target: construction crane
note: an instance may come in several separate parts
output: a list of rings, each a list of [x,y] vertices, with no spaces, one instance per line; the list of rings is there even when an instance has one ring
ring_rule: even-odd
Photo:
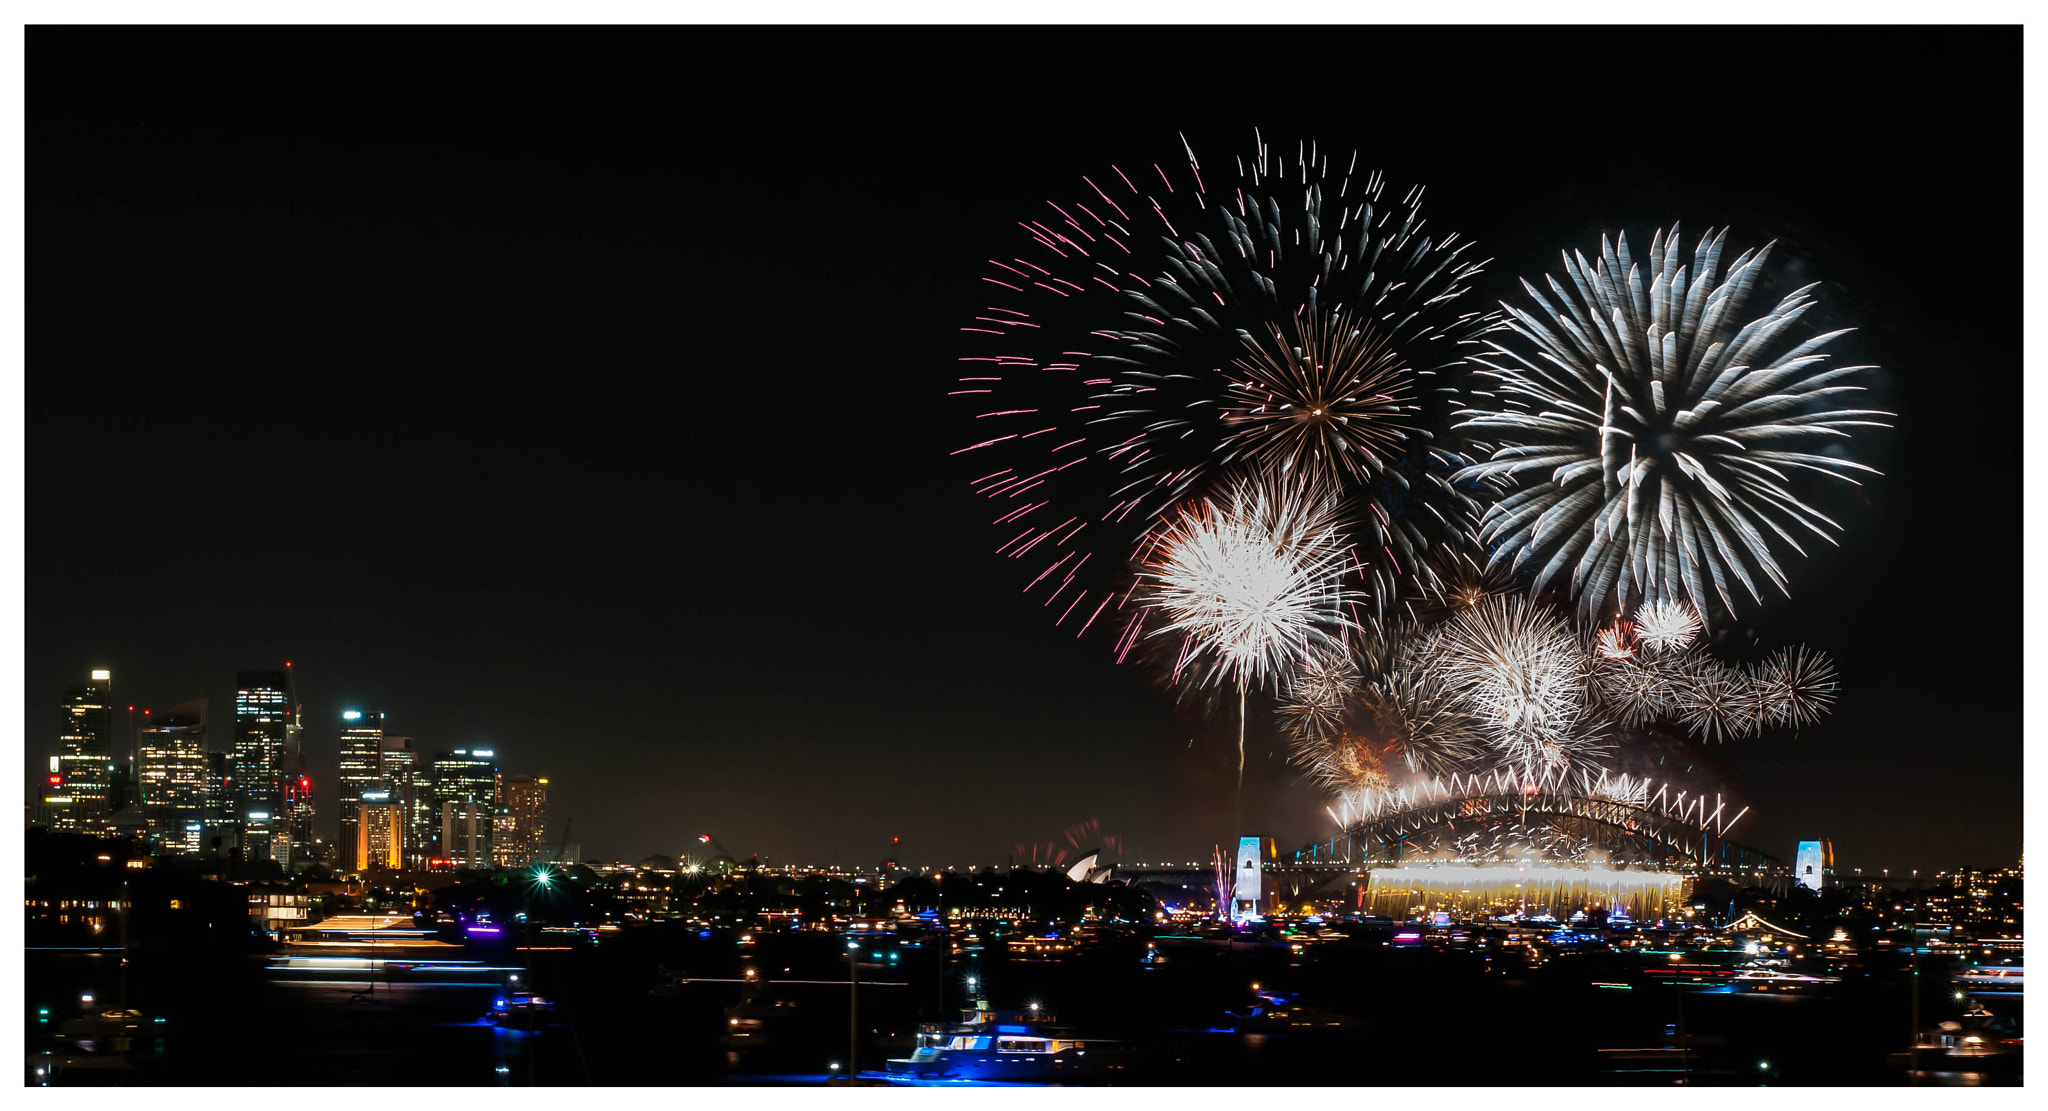
[[[573,814],[565,820],[564,831],[559,842],[557,851],[554,855],[554,862],[559,865],[567,865],[575,862],[563,860],[567,853],[570,833],[573,826]]]
[[[698,839],[700,843],[709,844],[735,868],[739,866],[738,857],[710,834],[701,834]],[[715,857],[712,863],[717,862]]]

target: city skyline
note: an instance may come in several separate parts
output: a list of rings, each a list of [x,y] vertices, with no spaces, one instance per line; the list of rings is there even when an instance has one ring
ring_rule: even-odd
[[[1765,136],[1705,158],[1660,148],[1652,122],[1623,113],[1613,148],[1545,129],[1556,99],[1414,101],[1429,74],[1407,60],[1354,86],[1300,73],[1269,99],[1193,89],[1171,105],[1148,100],[1168,62],[1118,58],[1108,92],[1051,94],[1019,175],[1012,148],[962,139],[985,118],[1015,120],[1003,97],[970,94],[913,129],[917,172],[857,123],[917,117],[918,90],[889,84],[792,115],[835,75],[697,120],[689,106],[721,94],[688,78],[661,103],[703,129],[678,151],[643,151],[626,125],[590,131],[520,87],[515,67],[473,61],[439,79],[409,71],[360,104],[304,83],[293,70],[350,65],[315,51],[259,63],[292,107],[221,112],[236,90],[194,79],[147,109],[60,76],[38,108],[50,146],[29,180],[40,221],[29,409],[27,772],[35,782],[62,691],[97,666],[156,709],[205,695],[220,715],[236,671],[293,663],[316,794],[337,783],[338,713],[377,708],[424,753],[484,745],[555,781],[551,805],[596,857],[676,850],[703,832],[778,860],[867,859],[901,836],[911,859],[988,859],[1092,817],[1144,858],[1197,859],[1251,831],[1299,846],[1329,835],[1321,794],[1284,763],[1285,743],[1254,703],[1243,830],[1230,828],[1236,717],[1196,715],[1095,644],[1053,629],[983,540],[990,517],[946,458],[960,437],[939,392],[984,258],[1042,192],[1137,151],[1239,149],[1252,135],[1324,138],[1430,189],[1430,214],[1480,242],[1490,297],[1606,231],[1732,225],[1823,285],[1821,312],[1854,318],[1856,360],[1886,367],[1877,391],[1900,427],[1870,440],[1884,478],[1850,501],[1847,541],[1801,560],[1795,597],[1766,603],[1732,646],[1755,654],[1803,641],[1836,657],[1843,689],[1834,717],[1789,737],[1711,744],[1698,757],[1752,809],[1736,839],[1785,859],[1799,840],[1830,839],[1842,860],[1897,867],[2002,866],[2019,856],[2018,632],[1956,633],[1933,573],[1967,527],[1971,564],[1993,582],[2017,582],[2015,340],[1954,325],[2015,290],[2016,262],[1975,241],[1907,242],[1872,231],[1898,212],[2013,199],[2008,150],[1916,132],[1923,157],[1982,170],[1978,183],[1871,181],[1851,166],[1802,162],[1801,138]],[[815,208],[828,195],[836,211],[915,215],[942,232],[839,240]],[[1891,149],[1886,112],[1916,113],[1903,91],[1881,90],[1880,104],[1835,125],[1849,149]],[[1460,39],[1512,84],[1536,78],[1506,32],[1478,30]],[[472,105],[484,121],[447,151],[411,102]],[[135,551],[130,527],[175,513],[193,541]],[[1974,87],[1961,34],[1940,47],[1957,99]],[[102,449],[59,464],[44,445],[82,426]],[[519,153],[531,128],[568,155],[536,170]],[[1928,65],[1903,39],[1871,35],[1868,55]],[[148,433],[177,421],[184,451],[159,459]],[[1854,78],[1839,52],[1815,51],[1820,80]],[[427,170],[432,189],[378,171],[395,157]],[[1359,124],[1344,97],[1404,105]],[[54,390],[60,371],[99,384],[89,399]],[[1680,46],[1705,58],[1732,42],[1726,30]],[[1993,275],[1965,291],[1931,277],[1957,271]],[[1767,97],[1745,93],[1732,118],[1763,118]],[[1739,166],[1807,166],[1762,184]],[[105,39],[133,74],[159,63]],[[130,154],[163,170],[140,178],[121,169]],[[252,530],[247,507],[290,507]],[[103,493],[89,505],[64,495],[79,482]],[[187,373],[156,373],[159,346]]]

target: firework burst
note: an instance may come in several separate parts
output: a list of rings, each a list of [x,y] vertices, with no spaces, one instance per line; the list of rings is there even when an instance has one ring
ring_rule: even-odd
[[[1758,706],[1754,684],[1736,669],[1711,661],[1703,661],[1691,669],[1685,681],[1676,686],[1676,701],[1680,719],[1692,731],[1711,740],[1721,740],[1754,732],[1758,719]]]
[[[1590,615],[1645,596],[1682,595],[1700,610],[1717,601],[1733,610],[1738,592],[1760,601],[1759,577],[1785,591],[1787,578],[1772,550],[1773,540],[1804,555],[1795,533],[1828,540],[1841,527],[1793,494],[1791,472],[1815,472],[1854,483],[1851,473],[1876,471],[1825,450],[1843,444],[1856,426],[1884,426],[1889,413],[1845,407],[1849,377],[1870,367],[1827,368],[1821,349],[1844,332],[1830,332],[1792,343],[1786,337],[1813,304],[1810,285],[1791,292],[1766,314],[1735,328],[1771,250],[1745,252],[1719,275],[1725,233],[1704,236],[1683,266],[1676,226],[1653,237],[1646,265],[1637,266],[1624,238],[1603,242],[1597,261],[1574,252],[1563,260],[1572,290],[1549,278],[1550,297],[1523,281],[1537,313],[1507,305],[1513,347],[1494,343],[1460,427],[1500,442],[1490,459],[1460,472],[1459,478],[1523,484],[1484,512],[1482,535],[1504,560],[1534,573],[1534,590],[1564,580]]]
[[[1680,651],[1691,646],[1702,630],[1703,623],[1698,613],[1692,606],[1680,601],[1654,600],[1638,607],[1634,623],[1637,635],[1643,644],[1658,652]]]
[[[1185,508],[1162,531],[1141,570],[1143,611],[1158,612],[1166,621],[1152,635],[1181,635],[1177,679],[1189,663],[1209,659],[1220,665],[1206,670],[1208,680],[1235,679],[1240,695],[1239,774],[1244,768],[1244,695],[1249,685],[1283,676],[1311,652],[1343,649],[1336,635],[1353,626],[1343,608],[1357,596],[1345,586],[1345,546],[1335,523],[1336,501],[1329,490],[1297,474],[1292,477],[1262,476],[1232,485],[1221,502],[1207,501]]]
[[[1427,668],[1412,665],[1399,670],[1387,680],[1370,686],[1359,706],[1377,736],[1386,738],[1386,753],[1411,772],[1429,775],[1449,774],[1482,759],[1486,748],[1480,739],[1479,722],[1439,674]]]
[[[1448,687],[1467,704],[1503,757],[1534,770],[1569,767],[1599,749],[1582,711],[1588,663],[1577,638],[1563,619],[1520,597],[1496,597],[1448,621],[1434,639],[1437,661]]]
[[[1361,672],[1350,650],[1325,648],[1309,652],[1286,686],[1286,697],[1278,708],[1289,733],[1297,737],[1319,739],[1340,728],[1347,714],[1351,699],[1358,692]]]
[[[1774,654],[1755,670],[1750,679],[1760,722],[1773,725],[1796,728],[1810,724],[1828,712],[1835,698],[1836,678],[1834,666],[1823,654],[1807,650],[1803,646],[1783,649]]]
[[[1459,345],[1492,324],[1466,295],[1481,265],[1457,236],[1425,232],[1420,188],[1394,191],[1380,175],[1305,142],[1292,151],[1259,142],[1250,156],[1205,166],[1185,143],[1178,158],[1083,177],[1077,196],[1019,224],[1027,241],[1017,255],[991,259],[985,281],[995,303],[962,329],[971,346],[953,393],[971,405],[975,433],[955,454],[990,460],[973,487],[996,504],[1003,554],[1026,563],[1027,591],[1041,593],[1056,622],[1084,632],[1110,608],[1125,609],[1124,567],[1190,498],[1210,497],[1231,473],[1261,466],[1341,482],[1350,555],[1375,607],[1384,608],[1402,581],[1432,577],[1442,552],[1470,550],[1478,486],[1449,479],[1468,459],[1434,447],[1422,426],[1448,424],[1448,412],[1428,413],[1427,381],[1464,358]],[[1118,652],[1127,651],[1138,614],[1118,614]]]
[[[1234,485],[1220,502],[1207,500],[1186,508],[1164,528],[1142,570],[1142,605],[1166,618],[1152,635],[1181,634],[1183,662],[1209,656],[1225,666],[1207,672],[1213,680],[1227,676],[1244,685],[1278,677],[1315,648],[1342,649],[1334,634],[1352,625],[1343,608],[1356,594],[1344,586],[1344,544],[1335,523],[1335,500],[1326,490],[1298,479],[1253,479]]]

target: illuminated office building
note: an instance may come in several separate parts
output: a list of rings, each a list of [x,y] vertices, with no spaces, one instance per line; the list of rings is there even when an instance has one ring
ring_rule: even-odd
[[[488,867],[492,858],[488,845],[495,816],[502,804],[500,772],[496,764],[494,750],[487,748],[467,748],[437,753],[431,771],[431,795],[434,812],[440,819],[437,832],[443,834],[437,841],[433,855],[449,859],[456,856],[446,838],[448,803],[476,803],[482,810],[484,848],[481,867]]]
[[[451,800],[442,803],[440,842],[440,857],[450,861],[455,868],[487,869],[492,866],[491,839],[493,816],[488,804],[469,800]]]
[[[502,867],[517,867],[546,862],[543,842],[546,817],[548,779],[518,774],[503,780],[503,803],[498,812],[493,835],[493,852],[497,864]]]
[[[405,867],[404,850],[404,806],[387,790],[380,788],[366,791],[351,805],[353,824],[358,831],[357,850],[351,862],[353,870],[360,873],[375,870],[398,870]]]
[[[198,852],[188,827],[205,821],[207,802],[208,755],[205,748],[206,700],[200,699],[175,706],[162,715],[149,715],[138,737],[139,784],[142,804],[151,842],[170,853]]]
[[[92,669],[87,683],[66,691],[61,704],[58,766],[54,774],[61,776],[62,793],[48,797],[64,801],[50,804],[56,828],[99,833],[110,813],[112,706],[110,669]]]
[[[73,829],[76,823],[74,812],[76,801],[67,789],[61,767],[61,756],[51,756],[39,796],[35,825],[53,829]]]
[[[343,868],[352,867],[363,851],[359,835],[359,807],[345,804],[358,802],[365,792],[380,789],[382,784],[383,736],[384,712],[346,709],[341,714],[340,758],[338,776],[338,797],[346,802],[340,809],[336,859]]]
[[[250,809],[239,813],[243,861],[252,863],[263,860],[276,860],[276,850],[281,837],[274,812],[264,809]]]
[[[431,800],[426,797],[428,777],[411,736],[387,736],[382,737],[379,762],[380,784],[389,792],[391,803],[399,809],[402,831],[402,852],[407,866],[423,866],[433,842],[433,822],[430,815]]]
[[[316,835],[316,813],[313,779],[305,769],[305,757],[301,754],[293,760],[298,772],[286,780],[284,806],[290,843],[290,857],[293,862],[315,860],[319,855],[319,847]]]
[[[234,781],[233,753],[210,750],[206,755],[207,767],[205,786],[204,818],[207,848],[213,848],[213,839],[220,838],[222,849],[239,842],[233,819]]]
[[[289,867],[291,842],[285,796],[290,764],[290,744],[295,738],[288,672],[238,672],[232,750],[234,770],[233,817],[242,823],[244,860],[270,859]],[[260,838],[253,828],[262,813]]]

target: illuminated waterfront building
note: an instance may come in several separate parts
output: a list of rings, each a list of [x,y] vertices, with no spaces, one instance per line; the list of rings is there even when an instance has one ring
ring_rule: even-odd
[[[337,785],[339,798],[346,803],[359,801],[364,792],[379,789],[382,779],[383,711],[346,709],[341,712],[340,756]],[[359,808],[345,804],[340,809],[336,846],[337,859],[345,869],[362,853],[358,826]]]
[[[441,752],[435,756],[431,772],[431,796],[439,834],[433,855],[444,857],[456,857],[445,835],[447,806],[451,802],[472,802],[481,807],[484,815],[482,867],[488,867],[491,860],[489,845],[493,820],[502,804],[501,790],[502,776],[496,764],[494,750],[487,748],[465,748]]]
[[[487,804],[469,800],[450,800],[442,804],[439,856],[452,862],[452,867],[486,869],[492,866],[490,842],[493,816]]]
[[[1939,873],[1933,884],[1920,898],[1924,909],[1922,920],[1929,924],[1951,926],[1981,937],[2020,935],[2023,928],[2023,872],[2016,868],[1991,871],[1970,869]]]
[[[162,715],[150,715],[138,736],[139,778],[142,805],[151,841],[166,851],[177,853],[198,852],[197,839],[189,836],[191,825],[204,822],[208,799],[208,755],[205,749],[206,700],[198,699],[175,706]]]
[[[52,818],[56,828],[97,833],[108,816],[111,767],[112,702],[110,669],[91,670],[88,682],[65,692],[60,709],[60,732],[56,774],[61,775],[62,794],[51,796]]]
[[[503,804],[497,815],[493,838],[494,859],[500,867],[516,867],[545,862],[544,834],[546,822],[548,779],[525,775],[506,777],[503,782]]]
[[[235,721],[231,750],[234,770],[233,813],[242,823],[244,859],[271,859],[283,866],[289,866],[291,842],[285,808],[285,783],[290,762],[290,742],[295,738],[287,672],[254,671],[237,673]],[[255,813],[263,813],[260,847],[251,828]]]

